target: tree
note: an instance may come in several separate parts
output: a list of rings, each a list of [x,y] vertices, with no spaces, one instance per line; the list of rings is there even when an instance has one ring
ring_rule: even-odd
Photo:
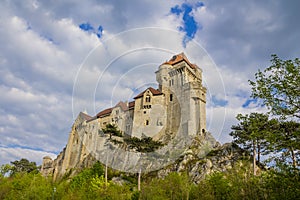
[[[163,199],[189,199],[190,191],[192,183],[190,181],[188,175],[184,173],[180,174],[176,172],[173,172],[169,174],[163,179],[155,178],[151,179],[148,183],[146,182],[142,185],[142,189],[140,193],[140,199],[148,199],[152,200]]]
[[[279,120],[273,124],[273,131],[269,134],[267,139],[270,143],[268,149],[276,155],[280,155],[282,160],[288,163],[288,158],[292,160],[294,169],[298,165],[299,149],[299,137],[300,99],[300,60],[297,58],[293,60],[288,60],[284,61],[280,59],[276,55],[272,55],[271,65],[262,72],[259,70],[255,75],[255,81],[249,80],[250,84],[252,87],[252,98],[261,99],[264,105],[265,105],[270,109],[270,113],[279,116]]]
[[[300,149],[300,123],[298,123],[294,121],[281,121],[283,122],[278,122],[274,127],[272,132],[267,138],[271,145],[270,144],[268,148],[276,155],[280,154],[284,160],[284,162],[288,163],[288,160],[291,159],[293,167],[295,168],[298,166]]]
[[[238,125],[234,125],[230,128],[233,130],[230,134],[230,136],[233,136],[234,142],[241,145],[244,149],[249,150],[252,152],[253,160],[253,172],[255,176],[256,174],[256,156],[257,158],[258,163],[260,163],[260,157],[263,152],[265,152],[269,143],[266,139],[266,136],[270,133],[268,133],[270,130],[269,125],[270,127],[270,122],[268,118],[268,115],[259,113],[251,113],[250,115],[246,114],[247,115],[238,114],[236,118],[240,121]]]
[[[145,137],[141,139],[140,139],[136,137],[131,137],[129,138],[124,138],[124,142],[126,143],[128,148],[132,149],[136,149],[139,152],[152,152],[164,145],[161,142],[153,140],[151,137]]]
[[[110,140],[112,136],[112,135],[120,137],[122,137],[122,135],[121,130],[120,132],[115,124],[107,124],[105,128],[101,130],[106,134],[107,132],[110,136]]]
[[[8,164],[3,164],[5,165],[1,165],[0,170],[0,177],[3,176],[9,176],[11,174],[12,166]]]
[[[270,111],[271,113],[279,116],[284,119],[287,117],[293,117],[300,118],[300,85],[299,87],[300,79],[300,61],[297,57],[294,61],[290,60],[282,61],[284,60],[279,59],[277,55],[272,55],[271,61],[272,65],[264,70],[263,72],[259,70],[255,75],[255,81],[248,80],[252,88],[252,97],[262,99],[264,105],[271,109]]]
[[[17,173],[24,173],[37,172],[37,167],[35,162],[31,162],[24,158],[22,158],[22,159],[18,161],[18,160],[11,162],[12,166],[11,171],[12,171],[12,175],[15,175]]]

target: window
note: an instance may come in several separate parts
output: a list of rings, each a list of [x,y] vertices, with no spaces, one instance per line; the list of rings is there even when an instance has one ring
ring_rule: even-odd
[[[146,111],[144,111],[144,114],[146,114]]]
[[[119,114],[119,110],[116,110],[116,114]]]
[[[144,105],[143,108],[146,109],[150,109],[151,107],[151,105]]]
[[[147,95],[145,100],[146,102],[150,102],[151,101],[151,97],[148,95]]]
[[[173,94],[170,94],[170,101],[173,101]]]
[[[149,125],[149,120],[146,120],[145,123],[145,125]]]

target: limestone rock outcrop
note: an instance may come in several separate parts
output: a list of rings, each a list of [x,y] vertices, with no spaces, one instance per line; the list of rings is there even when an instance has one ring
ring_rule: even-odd
[[[194,137],[188,146],[183,146],[182,150],[178,155],[161,165],[160,159],[164,161],[162,157],[149,157],[153,160],[145,159],[145,157],[137,156],[142,154],[138,152],[133,152],[126,150],[122,144],[115,144],[109,136],[98,132],[97,123],[93,124],[87,124],[88,117],[85,113],[80,113],[72,128],[67,145],[54,161],[49,157],[44,157],[41,171],[44,176],[52,176],[54,180],[58,180],[66,176],[73,176],[83,169],[92,166],[98,159],[105,165],[105,160],[110,162],[108,166],[112,164],[120,171],[131,172],[129,169],[133,169],[139,162],[145,165],[139,167],[143,169],[142,173],[149,173],[154,171],[158,177],[163,177],[167,175],[171,172],[187,172],[193,182],[197,183],[208,174],[217,171],[224,171],[231,168],[237,161],[248,155],[237,146],[231,143],[220,145],[209,132]],[[171,156],[167,150],[159,150],[167,157]],[[103,149],[108,149],[115,153],[107,153]],[[182,147],[176,144],[176,147]],[[180,140],[179,145],[183,141]],[[106,155],[106,159],[102,158]]]
[[[160,65],[155,73],[158,84],[158,89],[148,88],[135,97],[133,102],[120,102],[115,106],[101,111],[93,117],[81,112],[75,121],[69,134],[69,138],[66,146],[54,161],[48,157],[44,157],[41,171],[44,176],[52,176],[55,181],[67,176],[71,176],[85,168],[93,165],[98,160],[105,165],[120,171],[131,173],[144,173],[157,172],[158,177],[162,177],[172,171],[189,171],[192,179],[196,182],[211,172],[224,170],[232,165],[241,153],[238,148],[228,144],[221,146],[206,129],[206,89],[202,83],[202,71],[196,64],[192,64],[183,53],[173,56],[170,60]],[[124,142],[126,137],[142,139],[146,137],[164,143],[162,147],[150,152],[139,152],[135,149],[127,149],[128,145]],[[105,134],[102,130],[110,125],[116,126],[123,137]],[[216,156],[211,156],[213,151]]]
[[[219,172],[226,171],[232,168],[236,164],[240,161],[247,159],[251,160],[249,154],[240,148],[236,145],[232,143],[227,143],[223,145],[218,144],[206,155],[202,157],[198,157],[197,154],[193,151],[188,152],[183,156],[177,160],[177,162],[161,170],[157,171],[157,177],[162,178],[166,176],[172,172],[187,172],[191,180],[196,184],[200,182],[205,176],[214,172]]]

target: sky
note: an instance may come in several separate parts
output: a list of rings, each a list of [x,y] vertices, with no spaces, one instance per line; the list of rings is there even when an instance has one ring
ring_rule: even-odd
[[[300,1],[267,0],[263,1],[255,0],[243,1],[233,0],[223,1],[211,0],[207,1],[151,0],[133,0],[129,1],[107,0],[78,0],[50,1],[27,0],[22,1],[12,0],[1,0],[0,8],[0,165],[17,159],[26,158],[41,164],[43,157],[47,155],[53,158],[65,147],[74,120],[80,111],[86,111],[92,116],[103,109],[114,106],[120,100],[131,101],[134,96],[148,87],[157,87],[155,72],[161,64],[176,54],[184,52],[192,63],[196,63],[203,71],[203,83],[207,88],[207,127],[217,140],[223,143],[232,141],[229,135],[231,125],[236,124],[235,116],[239,113],[262,112],[267,111],[250,98],[251,90],[247,80],[253,80],[255,72],[270,65],[271,54],[276,54],[283,60],[299,57],[300,48],[299,44],[300,34],[299,14]]]

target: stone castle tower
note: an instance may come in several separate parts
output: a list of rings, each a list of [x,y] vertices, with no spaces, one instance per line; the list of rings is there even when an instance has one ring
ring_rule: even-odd
[[[156,72],[156,79],[159,85],[158,89],[148,88],[136,96],[132,102],[127,103],[121,101],[116,106],[104,110],[100,112],[88,122],[97,120],[101,128],[105,128],[106,124],[116,124],[121,131],[128,135],[140,138],[143,136],[151,137],[157,140],[161,139],[167,135],[171,136],[179,132],[183,134],[200,134],[206,130],[206,89],[202,85],[202,71],[194,64],[190,63],[184,53],[173,56],[170,60],[162,64]]]
[[[156,78],[159,84],[159,90],[164,94],[165,104],[167,111],[167,120],[166,133],[171,132],[172,133],[177,131],[182,134],[200,134],[206,132],[206,88],[202,84],[202,70],[194,64],[190,63],[184,53],[173,56],[169,61],[162,64],[156,73]]]
[[[44,158],[42,169],[42,174],[47,175],[52,174],[55,179],[60,177],[69,170],[84,165],[89,165],[90,156],[89,151],[97,152],[104,144],[106,139],[103,135],[99,138],[99,132],[109,124],[114,124],[125,134],[132,137],[151,137],[155,140],[166,141],[178,134],[184,137],[190,135],[201,135],[206,132],[206,89],[202,84],[202,70],[196,65],[191,63],[183,53],[173,56],[170,60],[160,65],[156,72],[156,79],[158,83],[158,90],[150,87],[134,97],[134,101],[128,102],[120,102],[112,108],[108,108],[103,110],[93,117],[80,113],[72,128],[67,145],[54,161],[48,158]]]

